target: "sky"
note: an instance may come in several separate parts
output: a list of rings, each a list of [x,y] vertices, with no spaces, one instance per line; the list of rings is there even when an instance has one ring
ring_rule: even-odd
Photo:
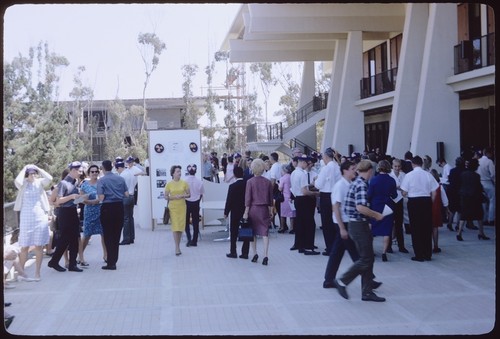
[[[200,87],[206,86],[205,68],[219,49],[241,5],[236,4],[45,4],[43,5],[15,5],[6,9],[4,16],[4,61],[10,62],[16,56],[20,54],[27,56],[29,48],[37,45],[40,41],[47,42],[51,51],[68,59],[70,66],[60,73],[60,100],[70,100],[69,93],[73,86],[73,77],[79,66],[86,66],[82,78],[84,85],[92,88],[94,92],[94,99],[112,100],[117,96],[122,99],[133,99],[142,98],[145,68],[138,47],[137,38],[140,33],[156,33],[167,46],[161,55],[158,67],[153,73],[145,96],[149,98],[183,97],[181,85],[183,81],[181,66],[187,64],[198,64],[198,71],[193,88],[193,95],[199,96],[207,92]],[[222,86],[223,78],[219,73],[214,82],[214,86]]]

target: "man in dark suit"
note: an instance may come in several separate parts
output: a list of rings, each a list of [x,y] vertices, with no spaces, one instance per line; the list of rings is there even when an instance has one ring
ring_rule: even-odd
[[[234,176],[237,180],[229,186],[224,211],[224,218],[227,218],[230,213],[230,253],[225,255],[229,258],[237,258],[236,245],[238,234],[239,223],[243,216],[245,209],[245,199],[246,181],[243,180],[243,168],[236,166],[234,168]],[[242,253],[239,257],[241,258],[248,259],[249,247],[249,241],[244,241],[241,249]]]

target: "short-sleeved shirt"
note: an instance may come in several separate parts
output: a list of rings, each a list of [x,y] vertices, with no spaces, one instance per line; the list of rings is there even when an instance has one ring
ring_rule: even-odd
[[[345,212],[343,207],[344,201],[350,186],[350,182],[343,177],[335,183],[331,196],[331,201],[332,205],[336,204],[337,202],[340,203],[340,213],[342,221],[346,224],[349,220],[349,216]],[[338,221],[336,215],[332,213],[334,223],[338,224]]]
[[[185,199],[187,201],[194,202],[200,200],[202,194],[203,196],[204,192],[204,187],[202,181],[195,176],[193,175],[188,175],[185,179],[189,187],[190,195],[190,197]]]
[[[58,191],[58,197],[65,197],[74,194],[78,194],[78,188],[76,185],[76,179],[75,179],[68,175],[59,183],[57,187]],[[59,207],[75,207],[78,205],[75,205],[73,200],[70,200],[60,205]]]
[[[303,196],[302,190],[304,179],[306,184],[303,186],[307,185],[307,176],[306,172],[302,168],[298,167],[291,173],[291,191],[293,195],[297,197],[299,196]]]
[[[101,203],[106,203],[123,202],[123,198],[125,197],[125,192],[127,192],[128,188],[124,178],[119,175],[115,174],[111,172],[106,172],[103,177],[100,178],[97,183],[97,195],[104,195],[104,199]]]
[[[330,161],[328,164],[322,167],[315,182],[315,187],[319,189],[320,192],[331,193],[335,184],[341,179],[340,166],[334,161]]]
[[[344,200],[344,212],[350,219],[359,220],[367,219],[367,217],[360,213],[356,208],[357,205],[361,205],[369,207],[368,196],[368,185],[366,181],[363,177],[359,176],[350,184],[348,191]]]
[[[415,167],[414,170],[406,174],[401,184],[400,188],[404,191],[408,193],[408,198],[425,197],[431,197],[431,192],[436,190],[439,185],[435,178],[428,172],[424,170],[420,167]]]
[[[270,171],[270,179],[277,180],[278,182],[282,175],[281,172],[281,165],[279,162],[275,162],[271,167]]]

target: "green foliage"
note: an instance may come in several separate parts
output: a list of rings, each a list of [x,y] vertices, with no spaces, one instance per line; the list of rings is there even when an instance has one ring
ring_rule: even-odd
[[[67,59],[50,51],[47,43],[40,42],[37,46],[29,49],[28,56],[19,55],[10,62],[4,62],[3,95],[4,123],[4,160],[3,164],[4,178],[4,201],[13,201],[17,193],[14,183],[14,179],[25,164],[33,163],[44,169],[54,177],[54,183],[58,181],[61,173],[68,163],[74,160],[85,160],[88,154],[72,119],[72,115],[68,114],[65,107],[60,106],[57,102],[59,78],[58,71],[69,65]]]
[[[201,113],[194,103],[192,88],[193,84],[193,79],[196,75],[198,70],[198,66],[193,64],[182,65],[182,73],[184,80],[182,84],[183,98],[186,105],[186,109],[182,118],[183,122],[183,128],[188,129],[199,129],[198,119],[201,117]]]

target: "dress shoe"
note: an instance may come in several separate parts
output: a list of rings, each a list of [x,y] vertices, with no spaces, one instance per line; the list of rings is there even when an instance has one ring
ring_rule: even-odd
[[[323,284],[323,288],[336,288],[336,285],[332,282],[324,281]]]
[[[324,250],[321,254],[325,256],[329,256],[329,252],[325,250],[325,252]]]
[[[387,251],[385,252],[388,253],[393,253],[393,251],[392,247],[388,247]]]
[[[227,256],[225,257],[232,258],[237,258],[237,254],[235,253],[229,253],[225,255]]]
[[[409,253],[409,251],[405,248],[403,247],[399,249],[399,252],[404,253]]]
[[[383,253],[382,256],[382,260],[383,262],[387,262],[388,260],[386,253]]]
[[[478,239],[481,240],[490,240],[490,238],[484,235],[485,234],[481,235],[483,234],[478,234]]]
[[[83,269],[78,268],[80,267],[74,266],[70,266],[68,269],[68,271],[79,272],[83,272]]]
[[[334,281],[335,287],[337,290],[340,296],[341,296],[345,299],[349,299],[349,297],[346,290],[346,286],[341,286],[336,278]]]
[[[8,307],[11,306],[12,303],[10,302],[4,302],[4,307]]]
[[[116,270],[116,266],[114,265],[107,265],[100,267],[104,270]]]
[[[298,250],[298,248],[294,246],[290,248],[291,251],[296,250]]]
[[[457,235],[456,238],[458,241],[463,241],[463,239],[461,235]]]
[[[424,259],[422,258],[412,257],[411,260],[414,261],[420,262],[424,262]]]
[[[191,242],[190,245],[190,247],[197,247],[197,243]]]
[[[319,255],[322,253],[312,250],[308,251],[304,251],[304,255]]]
[[[298,249],[298,252],[301,253],[305,253],[305,249]]]
[[[48,265],[48,267],[55,269],[57,271],[62,272],[66,271],[66,269],[62,267],[58,264],[51,263],[49,260]]]
[[[263,262],[262,260],[262,265],[263,265],[267,266],[268,264],[268,257],[264,257]]]
[[[131,243],[127,241],[123,241],[118,244],[120,245],[128,245]]]
[[[432,252],[435,253],[440,253],[441,251],[441,249],[439,248],[434,248]]]
[[[454,231],[452,225],[453,224],[447,224],[447,228],[451,231]]]
[[[371,286],[373,290],[377,289],[378,288],[382,285],[382,282],[380,282],[373,280],[372,282],[372,286]]]
[[[186,247],[190,247],[191,245],[191,241],[187,241],[186,246]]]
[[[244,259],[248,259],[248,255],[244,255],[242,253],[239,257],[239,258]]]
[[[295,234],[295,229],[294,231],[293,229],[289,231],[288,234]]]
[[[373,293],[367,294],[362,296],[362,300],[365,301],[383,302],[387,300],[386,299],[382,297],[377,296],[376,294],[372,292]]]
[[[258,255],[256,254],[255,254],[251,261],[252,262],[256,263],[258,259]]]

